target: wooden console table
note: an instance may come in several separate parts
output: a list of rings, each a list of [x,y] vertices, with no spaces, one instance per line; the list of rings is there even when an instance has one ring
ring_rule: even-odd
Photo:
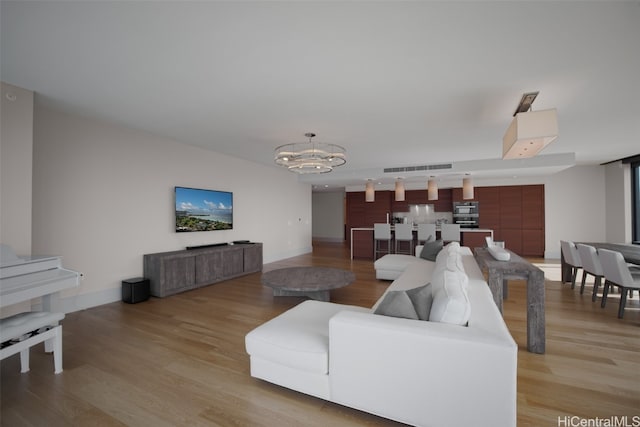
[[[261,271],[263,264],[262,243],[249,243],[207,247],[144,255],[144,276],[150,280],[151,294],[157,297],[163,297],[186,291],[243,275]]]
[[[474,253],[479,266],[488,273],[488,283],[497,306],[502,314],[503,308],[503,298],[506,298],[508,291],[508,279],[526,280],[527,284],[527,348],[529,352],[541,354],[545,353],[545,312],[544,307],[545,301],[544,272],[516,254],[510,251],[511,255],[509,261],[498,261],[488,252],[487,248],[475,248]]]

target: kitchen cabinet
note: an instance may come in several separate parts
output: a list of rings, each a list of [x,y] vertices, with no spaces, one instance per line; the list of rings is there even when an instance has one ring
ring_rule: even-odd
[[[544,256],[545,244],[544,185],[517,185],[513,186],[475,187],[473,201],[478,201],[479,228],[494,230],[494,241],[504,241],[507,248],[522,256]],[[452,212],[454,201],[463,201],[461,187],[452,189],[440,189],[438,201],[427,201],[427,190],[407,190],[405,194],[406,202],[394,202],[394,191],[377,191],[375,203],[366,203],[364,192],[347,192],[347,240],[350,240],[350,229],[354,227],[373,227],[374,222],[386,222],[386,214],[401,211],[408,211],[408,204],[433,204],[436,212]],[[354,235],[354,257],[372,258],[373,248],[373,232],[360,231]],[[484,236],[475,235],[462,244],[473,247],[477,245],[484,246]]]

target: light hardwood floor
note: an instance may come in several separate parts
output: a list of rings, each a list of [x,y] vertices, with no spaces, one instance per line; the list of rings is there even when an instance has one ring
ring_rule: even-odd
[[[118,302],[69,314],[64,321],[64,373],[54,376],[52,356],[44,354],[41,345],[31,350],[31,371],[21,375],[17,354],[1,362],[1,422],[3,426],[43,426],[94,425],[169,426],[184,425],[207,426],[387,426],[399,424],[282,388],[250,377],[248,359],[244,349],[244,336],[251,329],[302,301],[296,297],[273,297],[270,289],[262,287],[259,273],[174,296],[133,305]],[[640,305],[637,293],[629,301],[624,320],[616,319],[619,294],[613,294],[604,310],[591,301],[591,281],[583,296],[569,285],[560,285],[558,262],[538,261],[546,273],[546,354],[539,355],[526,352],[526,314],[524,286],[523,282],[512,282],[504,306],[506,323],[519,346],[518,369],[518,426],[558,426],[558,417],[605,418],[623,415],[640,417]],[[264,265],[264,271],[287,266],[317,265],[351,269],[357,276],[355,284],[332,292],[332,302],[371,306],[390,283],[376,280],[371,261],[350,260],[345,245],[314,242],[314,253]]]

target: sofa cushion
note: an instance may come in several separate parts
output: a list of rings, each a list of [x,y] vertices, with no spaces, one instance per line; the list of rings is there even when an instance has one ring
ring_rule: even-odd
[[[434,291],[432,305],[429,320],[431,321],[461,325],[466,325],[469,321],[471,310],[469,299],[467,293],[467,289],[468,277],[464,273],[456,271],[445,270],[443,273],[443,286],[439,289]]]
[[[406,290],[390,291],[385,294],[375,308],[374,314],[418,320],[429,320],[430,312],[433,298],[430,282],[426,285]]]
[[[441,251],[438,254],[436,258],[436,262],[441,262],[442,258],[446,258],[450,255],[455,253],[459,253],[460,249],[460,246],[458,242],[451,242],[443,247]]]
[[[408,265],[416,261],[416,257],[410,255],[400,254],[386,254],[374,262],[374,268],[376,271],[376,278],[383,280],[395,280],[404,272]]]
[[[426,284],[426,285],[411,289],[407,290],[406,292],[412,302],[417,315],[420,320],[429,320],[432,303],[433,299],[432,290],[432,285],[430,283]]]
[[[328,373],[329,345],[329,319],[342,310],[371,312],[365,308],[311,300],[307,300],[256,328],[244,337],[247,351],[251,356],[267,360],[282,365],[309,372],[324,374]]]
[[[418,320],[419,318],[417,314],[412,301],[406,291],[390,291],[385,295],[380,303],[375,310],[374,314],[384,315],[387,316],[412,319]]]
[[[443,244],[442,240],[436,240],[432,241],[426,241],[422,250],[420,254],[420,258],[425,259],[431,261],[436,261],[437,254],[443,249]]]

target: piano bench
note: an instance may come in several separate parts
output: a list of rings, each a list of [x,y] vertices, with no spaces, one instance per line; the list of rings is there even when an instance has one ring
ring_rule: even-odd
[[[53,352],[54,360],[54,374],[62,373],[62,326],[57,323],[65,317],[65,313],[45,312],[26,312],[5,318],[0,320],[0,342],[2,347],[0,351],[0,361],[19,352],[21,363],[21,373],[29,372],[29,352],[31,347],[38,343],[45,342],[45,352]]]

